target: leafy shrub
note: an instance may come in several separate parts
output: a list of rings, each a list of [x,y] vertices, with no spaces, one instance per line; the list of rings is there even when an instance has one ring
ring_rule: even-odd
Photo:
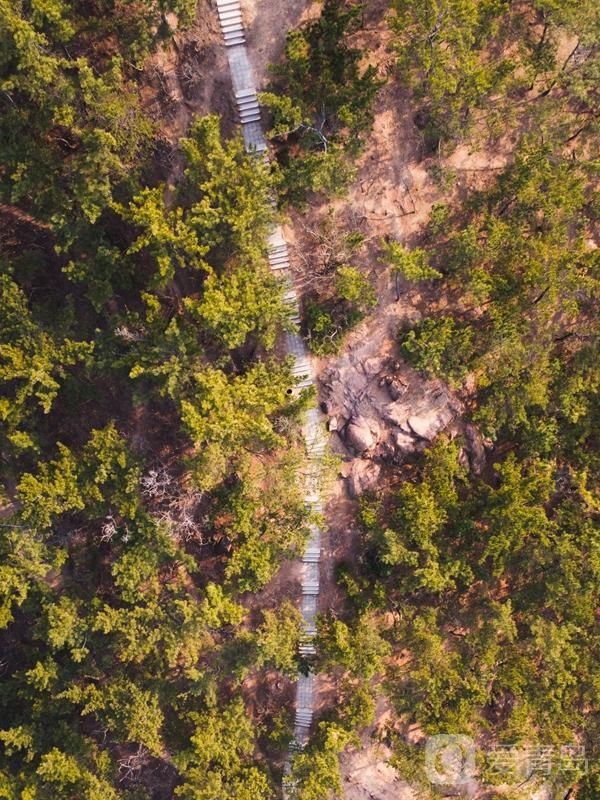
[[[401,336],[401,350],[403,355],[415,368],[431,375],[440,375],[454,382],[460,381],[465,375],[468,369],[468,365],[474,353],[473,330],[467,326],[460,327],[452,317],[444,316],[439,318],[429,317],[424,319],[413,328]]]

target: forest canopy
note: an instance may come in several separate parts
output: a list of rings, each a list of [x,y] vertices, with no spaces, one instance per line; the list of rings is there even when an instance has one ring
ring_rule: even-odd
[[[436,796],[422,771],[427,736],[459,732],[491,746],[583,746],[587,767],[549,776],[556,797],[595,800],[600,796],[597,699],[600,684],[598,392],[600,9],[594,0],[392,0],[382,3],[323,0],[288,33],[259,95],[272,161],[247,153],[229,107],[229,82],[215,82],[206,113],[194,114],[184,96],[185,135],[167,137],[168,121],[148,111],[155,58],[168,52],[177,71],[187,56],[203,82],[223,45],[176,37],[201,21],[211,37],[218,28],[214,10],[190,0],[0,0],[0,797],[9,800],[278,800],[332,800],[344,794],[339,755],[365,747],[365,729],[389,748],[391,764],[428,799]],[[302,333],[319,369],[352,361],[364,332],[371,330],[375,354],[383,328],[367,324],[404,307],[387,354],[419,381],[455,399],[461,419],[400,461],[375,464],[382,479],[347,497],[322,573],[330,588],[316,621],[316,656],[298,654],[304,638],[297,576],[280,567],[299,557],[318,519],[306,504],[307,455],[301,419],[315,392],[298,390],[282,334],[295,330],[283,283],[269,268],[267,237],[283,210],[298,236],[292,251],[301,278]],[[293,742],[293,679],[310,671],[329,676],[307,746]],[[367,205],[374,182],[355,178],[391,159],[394,179],[413,199],[414,210]],[[456,175],[466,152],[501,153],[477,183]],[[343,440],[333,467],[349,485],[343,429],[332,416],[328,428]],[[484,757],[478,767],[491,797],[505,796]],[[409,166],[428,177],[417,214]],[[401,133],[384,140],[392,115],[403,116]],[[348,539],[357,545],[347,562],[338,557]],[[467,433],[479,444],[479,458],[468,448]],[[414,164],[400,163],[414,146]]]
[[[295,384],[287,364],[272,351],[278,331],[291,326],[280,283],[269,272],[264,241],[273,217],[274,176],[263,162],[245,154],[240,137],[223,139],[218,116],[195,118],[177,151],[185,174],[175,187],[156,171],[154,156],[161,132],[140,104],[138,80],[145,59],[172,34],[167,21],[176,13],[180,27],[192,21],[195,3],[7,3],[0,3],[0,211],[3,229],[0,245],[0,454],[2,461],[0,549],[2,670],[0,745],[0,796],[7,798],[145,798],[167,796],[195,798],[271,798],[276,780],[271,769],[255,762],[257,740],[277,724],[270,718],[257,727],[246,713],[242,684],[248,674],[296,670],[299,618],[292,606],[281,615],[267,607],[251,620],[241,599],[267,584],[283,559],[299,552],[307,532],[307,513],[295,475],[302,452],[296,419],[302,401],[287,391]]]

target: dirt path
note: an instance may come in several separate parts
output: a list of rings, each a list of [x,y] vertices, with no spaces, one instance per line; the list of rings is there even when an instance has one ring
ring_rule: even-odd
[[[315,9],[315,3],[309,0],[241,0],[246,30],[249,55],[258,89],[263,90],[268,82],[268,65],[279,60],[284,50],[286,33],[309,15],[311,7]]]

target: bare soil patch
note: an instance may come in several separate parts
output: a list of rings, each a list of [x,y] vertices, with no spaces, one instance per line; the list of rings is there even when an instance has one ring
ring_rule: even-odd
[[[271,0],[241,0],[250,60],[254,71],[257,89],[263,90],[269,81],[268,65],[279,61],[284,51],[286,34],[291,29],[318,12],[319,5],[310,0],[284,0],[278,3]]]
[[[236,129],[237,117],[234,104],[227,56],[219,26],[216,8],[205,0],[199,3],[195,21],[189,29],[176,33],[168,45],[159,49],[148,61],[140,80],[142,104],[145,111],[158,125],[164,144],[159,159],[169,182],[176,182],[181,175],[182,162],[177,150],[179,139],[186,135],[193,116],[214,113],[221,115],[223,134],[230,137]]]

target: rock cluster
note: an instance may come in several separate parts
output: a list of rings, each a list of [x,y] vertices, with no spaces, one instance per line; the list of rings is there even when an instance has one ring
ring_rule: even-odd
[[[328,418],[328,430],[337,434],[347,454],[354,457],[346,472],[350,494],[356,496],[375,487],[383,463],[400,464],[410,455],[420,451],[442,431],[455,435],[460,432],[465,440],[464,457],[468,466],[476,473],[482,469],[485,458],[485,450],[479,433],[473,425],[463,425],[460,419],[462,407],[460,402],[441,381],[425,381],[406,365],[390,357],[371,357],[361,361],[350,352],[325,371],[321,377],[321,386],[324,399],[322,407]]]

